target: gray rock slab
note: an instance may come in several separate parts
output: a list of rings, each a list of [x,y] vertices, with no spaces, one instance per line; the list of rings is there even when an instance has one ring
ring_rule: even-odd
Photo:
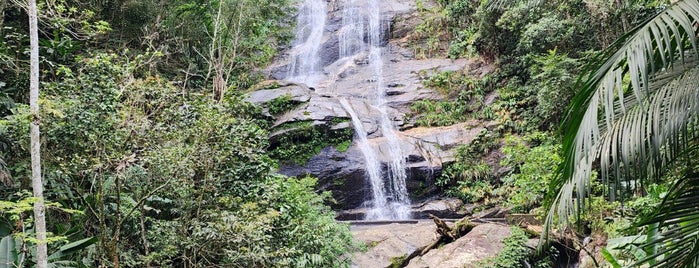
[[[368,268],[381,267],[390,267],[392,258],[398,258],[409,255],[414,251],[431,244],[436,238],[436,229],[435,224],[431,221],[421,221],[416,224],[400,224],[357,226],[352,226],[352,232],[354,239],[363,242],[369,247],[366,252],[353,253],[353,258],[352,267]]]
[[[504,247],[503,240],[511,235],[509,226],[494,224],[482,224],[477,226],[470,232],[464,236],[453,242],[445,245],[440,248],[431,250],[423,256],[418,257],[411,260],[407,267],[414,268],[473,268],[480,267],[479,262],[495,257]]]
[[[266,103],[280,97],[289,96],[291,100],[299,102],[308,102],[311,98],[314,93],[309,88],[304,85],[300,84],[290,84],[274,89],[263,89],[251,92],[247,96],[247,100],[253,103],[259,104]]]

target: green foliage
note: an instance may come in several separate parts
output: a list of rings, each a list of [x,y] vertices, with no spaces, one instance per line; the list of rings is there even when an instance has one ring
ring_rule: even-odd
[[[514,268],[523,267],[546,268],[553,267],[553,264],[549,257],[540,258],[535,255],[535,251],[526,244],[529,238],[524,230],[518,227],[514,226],[511,229],[511,235],[503,240],[504,247],[495,258],[485,261],[485,267],[490,268]]]
[[[468,120],[474,112],[479,111],[483,106],[483,100],[485,95],[489,90],[489,80],[487,77],[480,80],[476,80],[462,72],[445,71],[436,74],[432,76],[424,82],[425,86],[433,88],[444,96],[453,100],[442,101],[430,100],[420,100],[413,103],[411,107],[412,113],[416,120],[416,124],[420,126],[446,126],[451,125]]]
[[[512,170],[502,179],[503,185],[498,191],[507,198],[506,205],[511,208],[513,212],[522,213],[527,213],[532,209],[541,205],[549,184],[555,174],[555,170],[562,160],[559,154],[560,148],[558,141],[541,132],[536,132],[521,138],[509,135],[504,138],[505,146],[501,149],[504,156],[499,165],[508,167]]]
[[[397,268],[406,266],[405,261],[406,263],[407,256],[403,255],[404,256],[395,257],[391,257],[391,263],[389,267],[392,268]]]
[[[525,82],[519,79],[510,79],[506,85],[498,89],[499,97],[490,108],[494,117],[503,130],[513,131],[517,133],[525,133],[538,130],[553,130],[563,118],[564,111],[574,94],[574,76],[578,73],[579,67],[578,61],[567,56],[558,54],[555,49],[543,55],[531,56],[528,75],[529,79]]]
[[[417,126],[447,126],[468,120],[468,113],[459,102],[445,101],[419,100],[412,104],[411,109],[413,112],[418,114],[416,122]]]
[[[286,132],[270,142],[270,156],[279,161],[285,161],[303,165],[312,157],[318,154],[324,148],[331,146],[341,149],[347,150],[352,138],[353,132],[351,128],[347,128],[336,130],[332,129],[333,123],[322,125],[313,125],[311,121],[299,121],[301,122],[291,123],[277,127],[276,130]]]
[[[493,185],[491,185],[489,181],[481,179],[480,181],[478,176],[472,178],[477,180],[459,181],[455,187],[447,191],[448,195],[459,198],[465,202],[472,203],[476,203],[484,201],[493,194]],[[476,175],[481,176],[484,174],[488,175],[491,171],[491,167],[486,164],[480,164],[475,167],[469,169],[465,169],[461,175],[462,176]],[[472,174],[478,172],[481,174]]]
[[[299,105],[299,102],[293,101],[291,94],[287,94],[276,98],[272,100],[268,103],[265,104],[269,110],[270,114],[275,115],[279,115],[291,110]]]
[[[336,145],[336,148],[338,152],[346,152],[349,148],[352,142],[351,140],[346,140]]]
[[[211,77],[211,67],[217,67],[217,64],[224,64],[229,86],[240,89],[248,88],[258,82],[261,77],[252,71],[268,64],[276,54],[278,47],[290,42],[294,7],[290,0],[266,0],[260,1],[244,0],[240,1],[218,0],[213,1],[203,0],[179,0],[169,3],[158,11],[164,19],[160,24],[157,20],[152,23],[152,33],[164,32],[161,36],[156,35],[150,42],[152,49],[172,51],[173,56],[177,56],[176,68],[164,67],[173,71],[180,69],[195,75],[187,81],[189,87],[209,82],[200,79]],[[220,19],[218,16],[219,6],[221,11]]]
[[[691,267],[699,265],[698,254],[694,249],[697,244],[696,228],[686,226],[697,226],[697,209],[683,209],[695,206],[697,193],[697,164],[686,159],[695,159],[698,151],[696,127],[697,109],[696,79],[699,69],[695,60],[688,61],[684,59],[696,57],[698,51],[696,42],[697,28],[692,26],[699,20],[699,1],[685,0],[675,2],[630,30],[592,61],[579,78],[580,89],[570,108],[562,148],[567,158],[560,167],[560,174],[552,183],[549,199],[551,206],[546,228],[556,223],[566,224],[572,216],[593,209],[585,205],[594,201],[592,172],[598,171],[611,200],[628,198],[630,191],[633,195],[642,193],[644,185],[674,179],[675,183],[654,215],[641,222],[648,230],[648,240],[643,246],[650,254],[634,265],[646,265],[664,267]],[[672,68],[682,63],[683,68]],[[678,176],[667,176],[676,172]]]
[[[38,200],[26,191],[21,191],[9,197],[7,201],[0,201],[0,223],[0,263],[0,267],[22,267],[35,265],[35,253],[38,242],[34,235],[33,216],[33,205]],[[91,246],[97,241],[96,237],[82,238],[81,234],[75,234],[73,230],[57,230],[61,233],[57,235],[51,232],[47,233],[47,239],[43,242],[48,244],[51,253],[48,257],[48,264],[55,267],[75,267],[79,264],[71,258],[76,253]],[[45,202],[45,209],[52,215],[82,215],[81,211],[62,208],[61,204],[53,202]],[[69,243],[68,239],[77,240]]]
[[[537,54],[544,53],[552,49],[560,49],[566,51],[572,50],[575,46],[576,28],[572,21],[557,17],[556,15],[551,15],[545,14],[542,19],[527,25],[520,38],[517,49],[521,51],[525,51],[531,54]]]
[[[85,211],[84,215],[55,214],[49,217],[61,217],[68,227],[77,229],[77,237],[95,233],[98,247],[69,256],[73,260],[87,259],[90,265],[114,265],[117,259],[122,266],[274,266],[326,266],[345,263],[341,257],[350,245],[348,229],[334,222],[332,212],[322,204],[325,197],[312,192],[313,179],[294,180],[269,175],[274,162],[267,154],[267,133],[259,119],[259,109],[232,92],[216,103],[209,95],[192,93],[183,95],[179,88],[159,77],[143,75],[150,57],[123,58],[112,54],[98,54],[80,59],[75,69],[62,69],[58,81],[45,83],[42,98],[42,158],[48,186],[46,196],[66,207]],[[13,114],[0,121],[0,131],[7,134],[9,150],[2,152],[12,177],[17,180],[28,177],[28,143],[25,138],[29,119],[27,105],[20,104],[13,110]],[[53,223],[50,227],[56,234],[66,227]],[[16,187],[27,188],[27,183],[20,181]]]
[[[446,193],[452,196],[460,198],[467,202],[477,202],[482,201],[491,196],[493,187],[491,184],[492,176],[492,167],[484,161],[479,159],[485,156],[492,150],[498,146],[498,142],[495,136],[485,129],[474,138],[470,144],[461,146],[457,150],[456,161],[450,165],[446,166],[437,180],[436,184],[441,187],[446,189]]]
[[[534,57],[530,70],[533,86],[539,89],[536,95],[538,125],[553,127],[558,125],[562,120],[567,106],[575,92],[573,84],[580,65],[577,60],[570,58],[566,55],[559,55],[555,50],[551,50],[546,54]]]
[[[322,205],[327,195],[320,196],[313,193],[312,188],[315,184],[315,179],[305,178],[297,180],[280,177],[276,177],[256,186],[256,190],[241,198],[229,197],[219,197],[218,206],[201,212],[202,221],[195,224],[191,241],[184,242],[184,246],[193,246],[202,247],[203,252],[213,252],[215,256],[220,256],[222,265],[240,267],[275,266],[298,267],[333,267],[347,265],[349,260],[343,255],[347,250],[351,239],[348,226],[334,223],[334,213]],[[201,262],[202,265],[213,265],[213,263]]]
[[[525,263],[532,251],[525,245],[529,238],[523,230],[515,226],[511,227],[511,235],[502,241],[505,245],[493,262],[493,264],[485,267],[494,268],[516,268],[525,266]]]
[[[420,24],[417,25],[411,37],[411,46],[415,53],[415,57],[418,59],[422,59],[439,55],[446,49],[444,40],[448,39],[448,32],[446,31],[447,18],[447,14],[441,6],[427,7],[422,0],[417,0],[417,7],[419,15],[422,20]]]

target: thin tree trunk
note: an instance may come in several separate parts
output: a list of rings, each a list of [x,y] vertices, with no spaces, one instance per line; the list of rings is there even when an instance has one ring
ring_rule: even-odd
[[[628,11],[625,5],[624,1],[618,0],[615,1],[616,7],[614,8],[621,10],[620,13],[621,20],[622,24],[622,33],[628,32],[629,31],[631,27],[630,22],[628,16]]]
[[[0,1],[0,33],[2,33],[2,29],[4,22],[4,11],[8,1],[2,0],[4,1]]]
[[[30,108],[32,119],[30,126],[32,183],[34,197],[38,199],[34,204],[35,230],[37,242],[37,268],[47,268],[47,247],[46,234],[45,211],[43,196],[43,188],[41,172],[40,152],[39,109],[38,101],[39,91],[39,51],[38,32],[37,11],[36,0],[28,0],[28,10],[30,30]]]

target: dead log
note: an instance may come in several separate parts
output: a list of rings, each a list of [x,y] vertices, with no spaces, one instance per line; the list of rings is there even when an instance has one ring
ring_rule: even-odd
[[[473,229],[477,224],[473,223],[467,218],[463,218],[454,223],[454,227],[451,227],[445,222],[441,219],[435,215],[429,214],[429,217],[432,218],[434,222],[437,227],[436,231],[439,236],[433,243],[427,246],[421,251],[420,256],[425,254],[432,249],[440,245],[452,242],[465,235]]]

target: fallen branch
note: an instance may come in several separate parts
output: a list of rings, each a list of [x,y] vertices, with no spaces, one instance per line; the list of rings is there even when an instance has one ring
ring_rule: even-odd
[[[425,254],[432,249],[440,245],[452,242],[465,235],[473,229],[477,224],[470,222],[469,218],[464,218],[454,223],[454,227],[449,227],[443,220],[436,216],[429,214],[429,217],[433,219],[434,222],[437,227],[437,232],[440,236],[434,242],[426,247],[421,251],[420,256]]]

